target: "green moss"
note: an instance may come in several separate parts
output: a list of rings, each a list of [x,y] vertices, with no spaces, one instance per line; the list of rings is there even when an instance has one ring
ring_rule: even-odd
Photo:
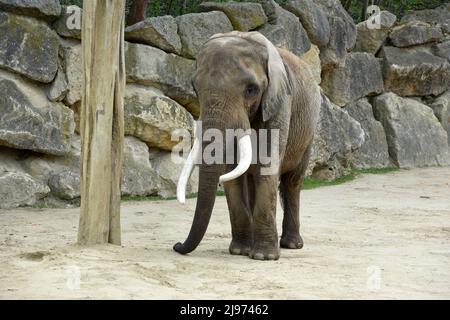
[[[319,187],[328,186],[332,186],[342,184],[354,180],[358,176],[364,174],[382,174],[401,170],[398,168],[371,168],[369,169],[353,169],[349,174],[330,181],[326,180],[320,180],[314,179],[310,177],[305,178],[302,188],[302,190],[307,190],[314,189]]]
[[[7,15],[8,23],[9,38],[14,39],[22,39],[23,35],[30,34],[31,36],[27,38],[26,47],[22,50],[42,50],[45,43],[45,39],[49,37],[47,34],[50,30],[45,24],[25,17],[24,17],[11,14]],[[58,40],[55,35],[54,40],[56,41]]]
[[[154,196],[122,196],[121,200],[126,202],[131,201],[139,201],[137,202],[144,201],[155,201],[172,200],[176,200],[176,197],[174,196],[170,197]],[[187,200],[188,199],[197,197],[197,193],[193,193],[186,195]]]
[[[349,182],[361,175],[368,174],[382,174],[399,171],[401,169],[397,168],[389,167],[391,168],[381,168],[359,169],[354,169],[347,175],[343,176],[331,181],[323,180],[319,180],[308,177],[304,180],[302,190],[308,190],[326,186],[330,186],[339,185],[344,183]],[[121,201],[154,201],[171,200],[175,200],[177,197],[169,197],[165,198],[160,196],[124,196]],[[197,197],[197,193],[192,193],[188,195],[185,197],[188,199]],[[218,190],[216,194],[218,196],[225,196],[225,192],[222,190]]]

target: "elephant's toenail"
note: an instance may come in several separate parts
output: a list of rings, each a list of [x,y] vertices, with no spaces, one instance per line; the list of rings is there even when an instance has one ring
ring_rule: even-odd
[[[275,260],[275,258],[276,258],[274,254],[268,254],[268,259],[271,260]]]
[[[255,254],[254,255],[254,259],[260,260],[264,260],[264,254],[262,253],[257,253]]]

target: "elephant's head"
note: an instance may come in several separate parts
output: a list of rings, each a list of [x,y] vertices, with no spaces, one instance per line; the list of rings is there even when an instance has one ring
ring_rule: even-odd
[[[218,182],[225,182],[236,178],[243,174],[249,168],[252,158],[252,146],[249,134],[252,120],[258,117],[264,122],[268,121],[276,115],[281,106],[285,102],[290,90],[288,75],[282,59],[276,47],[260,33],[256,32],[243,33],[239,32],[214,35],[204,46],[197,58],[197,68],[192,81],[200,103],[200,116],[203,132],[209,129],[219,129],[225,138],[225,129],[242,129],[246,134],[241,135],[237,142],[237,148],[239,152],[239,162],[233,170],[225,174],[226,166],[217,164],[207,164],[203,161],[199,169],[199,179],[198,196],[194,220],[188,237],[184,243],[178,243],[174,246],[174,250],[183,254],[189,253],[197,247],[204,235],[210,219],[215,200]],[[192,149],[184,167],[178,183],[177,196],[179,201],[184,203],[186,186],[195,161],[203,152],[208,143],[200,141],[202,137],[197,135]]]

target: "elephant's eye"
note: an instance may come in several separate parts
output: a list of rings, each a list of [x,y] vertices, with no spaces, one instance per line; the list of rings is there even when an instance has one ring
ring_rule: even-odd
[[[248,84],[245,90],[245,94],[248,98],[249,97],[256,95],[259,91],[259,89],[257,85],[255,84]]]

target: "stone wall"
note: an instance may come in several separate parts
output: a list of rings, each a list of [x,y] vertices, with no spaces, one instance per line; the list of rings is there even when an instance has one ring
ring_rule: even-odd
[[[123,195],[149,195],[174,196],[181,166],[169,161],[174,143],[170,138],[173,129],[182,128],[192,131],[199,107],[191,82],[196,56],[203,43],[212,35],[219,32],[257,30],[277,45],[291,50],[310,65],[323,90],[321,115],[308,172],[316,178],[331,179],[345,174],[352,168],[386,167],[390,166],[409,167],[450,164],[449,138],[450,78],[450,5],[408,14],[399,21],[390,12],[382,12],[379,29],[368,28],[365,22],[355,25],[338,0],[304,0],[288,1],[282,8],[272,0],[262,0],[256,3],[204,3],[201,12],[175,17],[167,16],[150,18],[126,29],[126,61],[127,83],[125,99],[125,159],[122,188]],[[0,208],[34,205],[66,206],[79,204],[80,143],[79,132],[79,115],[82,81],[80,31],[73,22],[78,11],[60,5],[58,0],[0,1],[0,157]],[[198,175],[194,172],[187,191],[196,192]]]

